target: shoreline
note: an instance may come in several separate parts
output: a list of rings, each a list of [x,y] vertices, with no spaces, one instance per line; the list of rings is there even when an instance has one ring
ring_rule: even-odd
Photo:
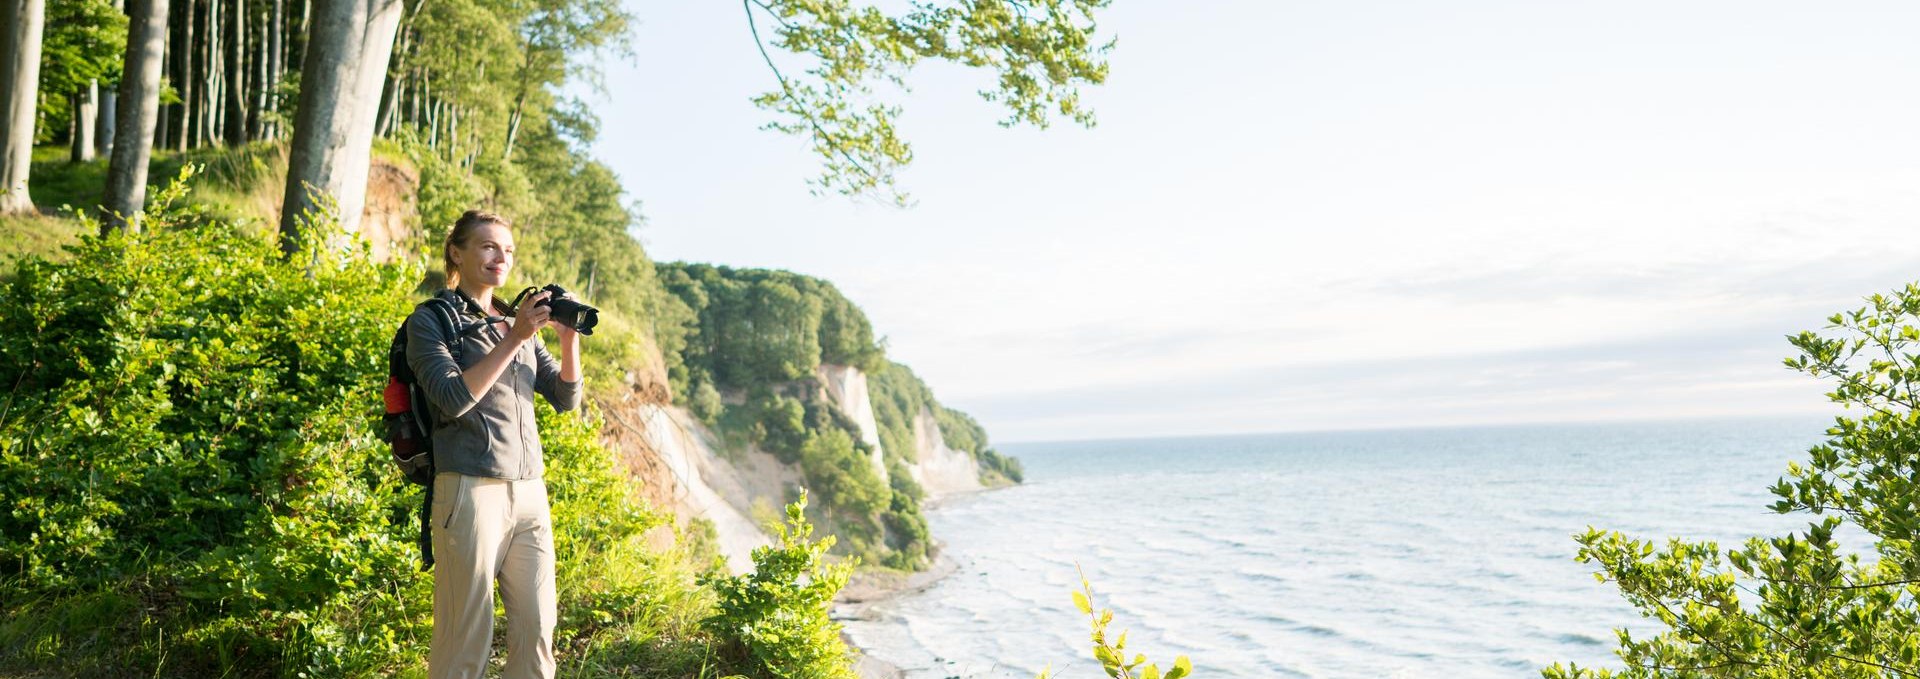
[[[874,570],[855,573],[836,596],[828,615],[836,622],[851,620],[872,621],[874,617],[870,610],[875,605],[927,590],[956,571],[959,565],[949,554],[944,544],[940,544],[933,563],[926,571],[907,573],[895,571]],[[843,641],[858,654],[854,669],[864,679],[904,679],[905,669],[874,656],[856,644],[843,629],[840,635]]]
[[[871,610],[875,605],[927,590],[957,571],[960,566],[945,543],[936,539],[933,562],[927,570],[911,573],[875,569],[854,573],[833,600],[828,616],[837,623],[850,620],[875,621]],[[869,654],[867,650],[856,645],[843,629],[841,637],[848,647],[857,652],[855,669],[862,679],[905,679],[905,669]],[[989,486],[946,494],[923,502],[923,511],[932,511],[948,503],[1019,484]]]

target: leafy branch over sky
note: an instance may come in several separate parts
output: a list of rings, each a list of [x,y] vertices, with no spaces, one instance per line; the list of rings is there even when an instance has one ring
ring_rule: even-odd
[[[995,73],[996,86],[979,91],[982,98],[1005,106],[1004,128],[1024,123],[1046,129],[1056,116],[1090,128],[1096,122],[1092,111],[1082,105],[1079,87],[1104,83],[1114,39],[1099,40],[1095,15],[1111,0],[969,0],[948,4],[914,2],[897,14],[843,0],[742,0],[748,27],[763,59],[776,77],[777,87],[754,98],[756,104],[776,115],[766,128],[806,138],[823,163],[821,173],[810,181],[816,193],[831,191],[851,196],[874,195],[904,206],[909,199],[896,183],[896,173],[913,159],[912,145],[899,136],[896,124],[903,110],[874,91],[883,82],[907,91],[906,74],[921,60],[939,60]],[[800,72],[784,69],[768,48],[788,53],[807,66]]]

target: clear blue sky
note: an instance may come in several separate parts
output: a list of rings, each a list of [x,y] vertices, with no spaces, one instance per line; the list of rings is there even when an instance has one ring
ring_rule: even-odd
[[[1825,412],[1822,383],[1784,370],[1785,334],[1818,327],[1826,315],[1920,276],[1920,8],[1909,2],[1269,2],[1117,2],[1103,28],[1119,38],[1108,85],[1086,93],[1101,118],[1098,128],[999,129],[1000,112],[972,93],[990,83],[983,75],[932,64],[915,71],[902,128],[917,154],[902,183],[919,202],[907,210],[807,192],[818,165],[801,140],[758,129],[768,118],[747,100],[774,85],[733,2],[629,3],[638,20],[634,62],[607,65],[608,94],[592,101],[605,127],[595,152],[617,171],[648,219],[640,235],[655,258],[787,269],[829,279],[864,308],[896,359],[912,366],[946,404],[975,414],[998,441],[1310,429]]]

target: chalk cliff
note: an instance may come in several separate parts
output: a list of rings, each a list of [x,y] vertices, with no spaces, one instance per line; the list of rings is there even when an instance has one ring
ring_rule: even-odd
[[[719,437],[683,406],[662,402],[655,389],[650,396],[638,391],[617,402],[603,400],[600,405],[609,420],[602,433],[606,442],[621,454],[631,472],[641,480],[649,500],[658,508],[673,512],[682,526],[696,518],[711,522],[721,552],[735,573],[751,569],[750,552],[772,541],[759,524],[795,495],[804,482],[798,468],[754,447],[725,451]],[[933,413],[924,408],[914,420],[914,461],[905,468],[925,490],[929,501],[982,488],[980,466],[969,453],[946,446]],[[887,472],[866,376],[857,367],[827,364],[817,371],[826,397],[858,424],[861,439],[873,448],[872,461],[884,480]]]

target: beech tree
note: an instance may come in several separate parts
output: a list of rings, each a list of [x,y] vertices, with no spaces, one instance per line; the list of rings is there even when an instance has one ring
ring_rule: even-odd
[[[1789,339],[1800,354],[1785,361],[1789,368],[1836,383],[1828,398],[1848,408],[1802,462],[1790,464],[1785,477],[1772,487],[1774,512],[1812,514],[1807,531],[1767,538],[1755,537],[1727,550],[1712,542],[1654,541],[1594,529],[1579,537],[1579,560],[1599,566],[1598,577],[1616,583],[1625,599],[1665,629],[1644,639],[1618,629],[1621,671],[1556,665],[1542,672],[1549,679],[1612,677],[1727,677],[1781,679],[1920,677],[1920,497],[1920,284],[1886,295],[1874,295],[1865,307],[1830,317],[1826,333],[1803,332]]]
[[[169,5],[168,0],[131,0],[128,8],[132,13],[125,48],[124,66],[118,101],[107,179],[103,200],[102,233],[138,226],[130,221],[142,211],[145,201],[148,169],[157,129]]]
[[[42,37],[45,17],[45,0],[0,0],[0,214],[29,213],[35,210],[28,191],[28,185],[33,145],[35,140]]]
[[[297,249],[299,221],[324,200],[330,199],[342,224],[349,232],[357,228],[364,202],[373,135],[388,61],[400,19],[400,0],[317,0],[313,5],[312,23],[301,73],[301,89],[291,143],[286,191],[281,214],[282,248],[290,252]]]

